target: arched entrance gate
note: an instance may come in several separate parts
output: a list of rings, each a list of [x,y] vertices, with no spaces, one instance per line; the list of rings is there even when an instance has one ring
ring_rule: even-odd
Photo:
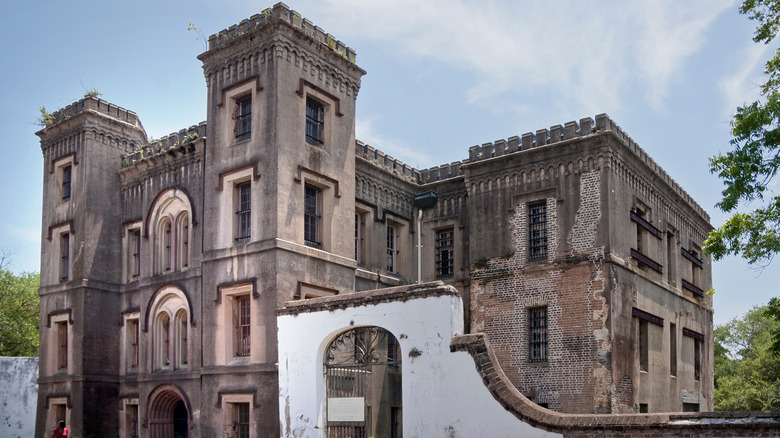
[[[188,438],[189,422],[189,416],[187,407],[181,394],[175,387],[163,387],[155,390],[149,397],[148,418],[149,438]]]
[[[401,365],[400,350],[396,339],[390,332],[378,327],[358,327],[341,334],[329,344],[324,360],[327,432],[328,438],[359,438],[378,437],[401,438],[402,422]]]

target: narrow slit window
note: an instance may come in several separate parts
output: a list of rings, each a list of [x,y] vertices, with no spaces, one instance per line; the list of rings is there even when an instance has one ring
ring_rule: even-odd
[[[237,141],[248,139],[251,135],[251,111],[252,103],[251,94],[247,94],[236,99],[235,104],[235,111],[234,115],[235,123],[234,129],[235,137]]]
[[[236,234],[235,243],[245,243],[249,241],[251,236],[251,181],[246,181],[237,184],[236,187],[237,202],[236,221]]]
[[[547,361],[548,355],[548,334],[547,307],[539,307],[529,309],[529,362],[542,362]]]
[[[543,260],[547,258],[548,247],[547,228],[547,210],[546,202],[537,202],[539,203],[530,204],[528,208],[529,212],[529,260]]]
[[[435,261],[436,267],[436,278],[439,279],[452,277],[454,273],[454,229],[451,227],[436,231],[436,257]]]
[[[62,168],[62,200],[69,200],[71,196],[72,169],[72,166],[69,165]]]
[[[250,330],[250,321],[251,317],[250,308],[250,299],[248,294],[246,295],[242,295],[235,298],[235,304],[237,313],[236,326],[236,337],[237,343],[235,356],[250,356],[250,350],[251,341]]]
[[[321,218],[320,213],[321,191],[320,189],[307,183],[305,186],[304,219],[304,240],[306,245],[321,248],[320,225]]]
[[[306,139],[308,143],[320,146],[324,144],[324,106],[319,102],[311,98],[307,98],[306,103]]]

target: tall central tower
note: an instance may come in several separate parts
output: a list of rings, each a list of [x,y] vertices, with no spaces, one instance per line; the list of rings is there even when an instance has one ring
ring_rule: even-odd
[[[204,337],[204,387],[227,388],[236,393],[254,392],[251,416],[263,424],[277,424],[277,345],[276,310],[286,300],[354,291],[355,268],[353,236],[355,204],[355,101],[364,71],[355,64],[355,52],[281,3],[209,38],[209,49],[200,55],[208,88],[208,144],[205,161],[203,262],[204,318]]]

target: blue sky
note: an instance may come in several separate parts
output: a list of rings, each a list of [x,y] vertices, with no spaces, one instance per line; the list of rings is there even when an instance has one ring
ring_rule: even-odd
[[[357,51],[358,64],[366,70],[357,104],[356,137],[415,167],[424,168],[467,158],[468,147],[606,112],[711,214],[714,226],[726,219],[715,207],[723,184],[708,172],[708,157],[729,148],[730,117],[737,105],[757,99],[763,67],[773,48],[751,42],[754,24],[737,12],[738,2],[725,0],[615,2],[611,1],[497,1],[427,0],[423,1],[309,0],[286,3]],[[207,37],[273,4],[253,1],[50,1],[4,2],[0,8],[0,39],[5,41],[0,60],[5,79],[0,84],[0,122],[3,131],[0,202],[6,212],[0,218],[0,249],[14,253],[13,271],[38,271],[40,262],[42,158],[34,124],[40,105],[52,111],[80,98],[87,90],[97,88],[108,101],[138,113],[149,136],[158,138],[205,119],[205,82],[197,55],[206,48],[186,26],[193,21]],[[760,272],[733,258],[714,264],[715,322],[721,324],[780,293],[777,262]]]

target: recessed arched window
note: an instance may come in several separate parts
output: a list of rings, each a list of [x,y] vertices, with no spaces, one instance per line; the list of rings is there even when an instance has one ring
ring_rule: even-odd
[[[190,317],[188,301],[185,294],[177,288],[169,286],[159,290],[150,306],[150,319],[153,323],[151,328],[153,341],[151,358],[153,371],[187,369],[189,362]]]
[[[192,207],[186,195],[178,189],[170,189],[161,193],[154,202],[148,219],[152,233],[153,249],[153,273],[157,275],[189,269],[191,259],[191,251]]]

